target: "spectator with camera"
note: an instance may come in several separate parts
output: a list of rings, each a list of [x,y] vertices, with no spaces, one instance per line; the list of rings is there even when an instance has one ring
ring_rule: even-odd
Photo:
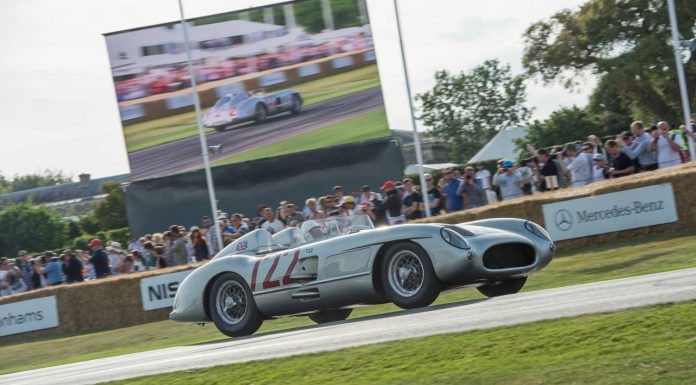
[[[40,272],[46,275],[47,285],[54,286],[63,284],[65,279],[63,272],[62,264],[60,260],[53,252],[48,251],[44,253],[44,259],[45,263],[40,270]]]
[[[454,212],[459,211],[463,209],[463,201],[461,195],[456,193],[460,190],[461,180],[455,177],[452,168],[445,168],[443,171],[442,178],[444,181],[444,185],[442,189],[442,193],[447,196],[447,212]]]
[[[461,184],[457,194],[462,197],[464,208],[469,209],[479,207],[485,205],[487,200],[486,193],[484,189],[479,184],[480,182],[475,177],[474,171],[473,167],[468,167],[465,169],[464,180]]]
[[[608,178],[617,178],[634,173],[636,171],[635,162],[629,158],[626,153],[622,152],[617,141],[608,140],[605,145],[607,152],[611,159],[611,166],[607,172]]]
[[[671,133],[669,123],[662,121],[657,124],[657,129],[652,132],[652,140],[648,147],[648,151],[652,151],[656,153],[658,168],[664,168],[676,166],[682,164],[682,147],[679,143],[683,142],[681,134]]]
[[[504,160],[501,165],[498,171],[493,178],[493,185],[498,186],[500,189],[502,201],[504,201],[524,196],[521,186],[522,181],[518,174],[514,171],[514,163],[509,160]]]

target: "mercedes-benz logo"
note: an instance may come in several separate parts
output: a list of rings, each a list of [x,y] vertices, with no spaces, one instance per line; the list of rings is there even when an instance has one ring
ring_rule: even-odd
[[[555,221],[556,227],[562,231],[567,231],[572,227],[573,223],[573,219],[572,214],[567,210],[563,209],[556,212]]]

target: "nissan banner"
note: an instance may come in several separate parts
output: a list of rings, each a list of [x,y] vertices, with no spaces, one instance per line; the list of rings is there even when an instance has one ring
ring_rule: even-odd
[[[554,241],[563,240],[655,225],[676,222],[678,218],[672,183],[634,189],[543,205],[543,212],[545,227]]]

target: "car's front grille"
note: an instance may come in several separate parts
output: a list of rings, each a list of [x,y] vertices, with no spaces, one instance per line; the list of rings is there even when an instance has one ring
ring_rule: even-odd
[[[494,246],[488,249],[483,256],[483,265],[488,269],[503,269],[528,266],[534,263],[535,257],[535,253],[534,248],[526,244],[520,243],[506,243]]]

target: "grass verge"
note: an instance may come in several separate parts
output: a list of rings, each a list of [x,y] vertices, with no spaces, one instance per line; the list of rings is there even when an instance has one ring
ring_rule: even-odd
[[[186,112],[176,115],[143,122],[125,125],[124,132],[127,149],[129,153],[188,137],[198,135],[195,112]],[[376,64],[296,85],[291,88],[299,91],[303,97],[306,105],[310,105],[369,89],[381,85]]]
[[[265,145],[260,146],[243,152],[223,157],[212,162],[212,166],[216,166],[286,154],[348,143],[383,137],[388,133],[388,124],[385,109],[381,108],[376,110],[302,133]]]
[[[381,384],[669,384],[693,383],[696,373],[696,317],[696,301],[677,304],[656,306],[605,314],[591,315],[488,330],[437,336],[378,344],[338,351],[165,374],[114,382],[109,384],[221,384],[233,379],[235,384]]]
[[[530,277],[524,291],[537,290],[674,270],[696,266],[696,238],[689,229],[673,233],[655,234],[633,239],[586,247],[559,254],[547,268]],[[211,324],[203,327],[166,321],[162,321],[130,327],[40,340],[0,347],[0,374],[143,351],[217,340],[224,338]],[[259,333],[299,327],[313,324],[307,317],[287,317],[265,322]],[[442,293],[435,304],[443,304],[473,299],[482,297],[475,289],[465,288]],[[350,318],[357,318],[398,311],[396,306],[388,304],[356,308]],[[51,352],[50,356],[46,357],[46,352]]]

